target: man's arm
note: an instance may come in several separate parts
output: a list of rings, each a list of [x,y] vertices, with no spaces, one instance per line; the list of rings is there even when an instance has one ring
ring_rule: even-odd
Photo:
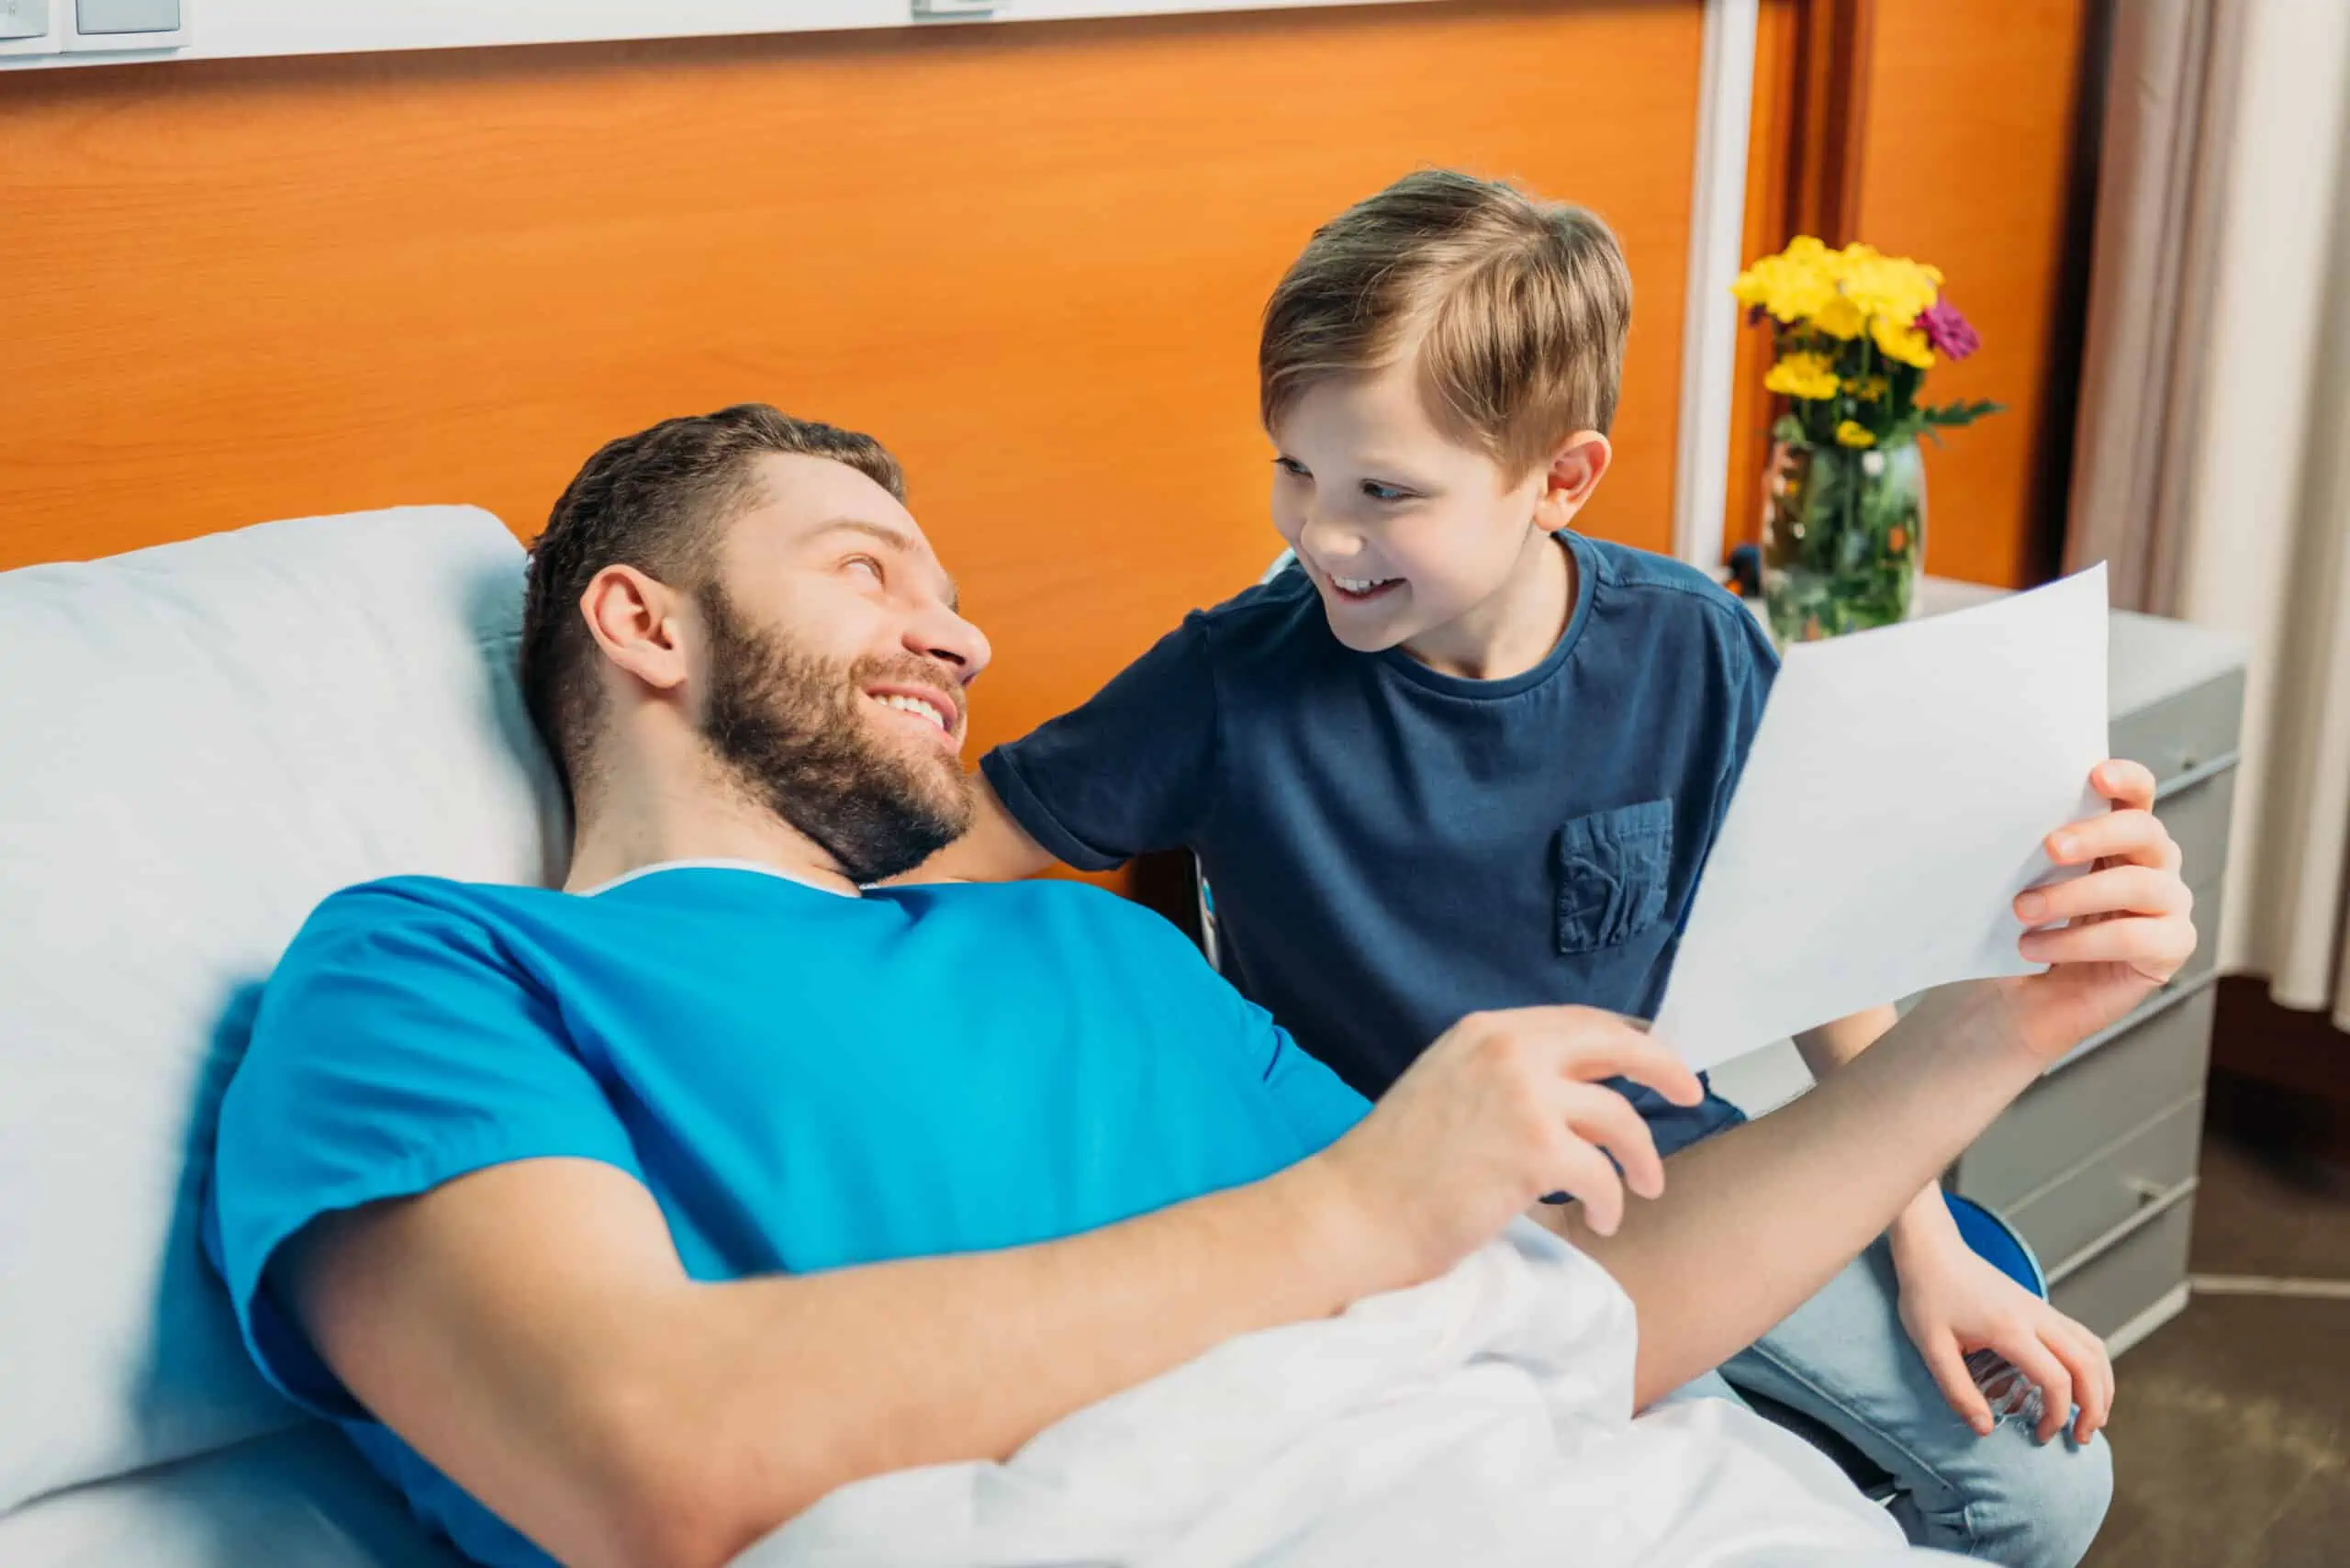
[[[2154,779],[2137,764],[2105,763],[2093,778],[2116,810],[2052,834],[2046,847],[2056,863],[2094,866],[2089,875],[2018,898],[2017,915],[2028,926],[2071,920],[2069,929],[2031,931],[2020,943],[2024,958],[2053,966],[2045,974],[1947,989],[1931,996],[1877,1043],[1790,1106],[1684,1151],[1671,1162],[1672,1196],[1619,1236],[1594,1235],[1585,1215],[1565,1210],[1541,1217],[1607,1267],[1634,1300],[1640,1325],[1637,1394],[1642,1406],[1673,1391],[1766,1333],[1867,1245],[2017,1095],[2070,1047],[2125,1014],[2186,963],[2197,942],[2176,846],[2151,810]],[[2042,1435],[2052,1436],[2071,1408],[2070,1377],[2050,1362],[2034,1374],[2047,1394]]]
[[[1796,1036],[1796,1050],[1815,1081],[1824,1081],[1889,1033],[1900,1016],[1893,1005],[1867,1009]],[[1897,1254],[1918,1256],[1964,1245],[1952,1218],[1939,1182],[1939,1172],[1894,1219],[1887,1233]]]
[[[2033,1080],[2044,1063],[2022,1047],[2005,1004],[1985,987],[1962,987],[1933,995],[1874,1048],[1771,1116],[1706,1140],[1669,1160],[1670,1193],[1614,1238],[1594,1237],[1572,1208],[1538,1216],[1606,1267],[1635,1302],[1639,1326],[1637,1400],[1644,1406],[1719,1364],[1775,1326],[1870,1244],[1896,1214]]]
[[[1005,1456],[1054,1420],[1248,1330],[1329,1314],[1383,1282],[1318,1191],[1315,1165],[1063,1241],[993,1252],[709,1284],[687,1278],[654,1199],[626,1173],[588,1160],[543,1159],[493,1167],[423,1194],[321,1222],[293,1257],[291,1293],[313,1342],[357,1399],[498,1513],[565,1563],[719,1564],[840,1484],[899,1467]]]
[[[1493,1236],[1538,1194],[1563,1188],[1582,1200],[1594,1230],[1613,1230],[1629,1191],[1653,1196],[1663,1175],[1644,1123],[1603,1080],[1628,1075],[1687,1103],[1701,1093],[1694,1075],[1618,1019],[1572,1008],[1464,1019],[1367,1116],[1329,1148],[1271,1177],[1068,1239],[996,1251],[718,1283],[687,1278],[654,1199],[627,1173],[588,1159],[534,1159],[491,1167],[423,1193],[326,1218],[305,1230],[269,1276],[325,1361],[361,1404],[487,1506],[562,1560],[591,1568],[718,1564],[841,1484],[903,1466],[1004,1457],[1052,1422],[1249,1330],[1326,1315],[1364,1295],[1428,1279]]]

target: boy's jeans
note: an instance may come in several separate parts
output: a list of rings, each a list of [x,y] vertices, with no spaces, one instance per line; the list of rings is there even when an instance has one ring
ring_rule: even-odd
[[[1777,1327],[1719,1369],[1673,1396],[1750,1394],[1751,1407],[1806,1436],[1814,1421],[1840,1436],[1897,1489],[1889,1509],[1914,1543],[2017,1568],[2075,1568],[2095,1537],[2111,1496],[2111,1458],[2101,1434],[2081,1446],[2066,1434],[2041,1446],[2023,1418],[2008,1416],[1981,1439],[1951,1410],[1898,1318],[1896,1278],[1887,1245],[1882,1238]]]

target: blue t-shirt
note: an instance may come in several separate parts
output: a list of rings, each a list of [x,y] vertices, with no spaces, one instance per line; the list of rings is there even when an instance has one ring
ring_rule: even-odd
[[[1080,1233],[1270,1174],[1319,1149],[1360,1118],[1367,1104],[1219,979],[1179,932],[1153,913],[1070,883],[903,888],[851,899],[746,866],[657,867],[589,895],[406,878],[364,885],[330,897],[300,932],[265,989],[251,1044],[223,1103],[206,1233],[252,1353],[274,1384],[306,1406],[337,1419],[426,1519],[482,1563],[545,1565],[547,1558],[369,1418],[323,1364],[273,1293],[267,1271],[278,1248],[321,1214],[425,1191],[480,1167],[543,1156],[595,1159],[637,1177],[658,1202],[688,1274],[707,1282],[1014,1246]]]
[[[1561,640],[1539,666],[1505,680],[1469,680],[1433,671],[1399,649],[1363,655],[1337,641],[1311,581],[1295,567],[1211,610],[1194,613],[1082,707],[986,756],[982,770],[1006,806],[1041,844],[1071,866],[1100,869],[1146,852],[1190,847],[1211,884],[1225,972],[1355,1088],[1375,1098],[1442,1032],[1472,1010],[1571,1002],[1650,1017],[1658,1002],[1697,879],[1758,723],[1777,657],[1747,609],[1696,570],[1650,554],[1562,533],[1577,567],[1577,599]],[[1725,1101],[1683,1109],[1638,1086],[1622,1085],[1646,1115],[1667,1153],[1740,1119]]]

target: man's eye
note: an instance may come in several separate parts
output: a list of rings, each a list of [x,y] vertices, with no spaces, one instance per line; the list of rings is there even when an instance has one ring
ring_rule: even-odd
[[[852,558],[845,564],[845,568],[851,571],[860,571],[868,576],[872,581],[878,584],[883,581],[883,571],[878,562],[872,557],[860,555]]]

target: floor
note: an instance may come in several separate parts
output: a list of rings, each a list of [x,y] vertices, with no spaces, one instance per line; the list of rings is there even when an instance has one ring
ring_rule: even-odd
[[[2191,1266],[2196,1276],[2219,1277],[2179,1316],[2118,1362],[2119,1392],[2109,1434],[2116,1454],[2117,1495],[2106,1526],[2084,1568],[2343,1568],[2350,1563],[2350,1191],[2321,1176],[2279,1170],[2221,1128],[2207,1129]],[[2248,1281],[2255,1289],[2330,1293],[2302,1295],[2217,1294],[2228,1281]]]

